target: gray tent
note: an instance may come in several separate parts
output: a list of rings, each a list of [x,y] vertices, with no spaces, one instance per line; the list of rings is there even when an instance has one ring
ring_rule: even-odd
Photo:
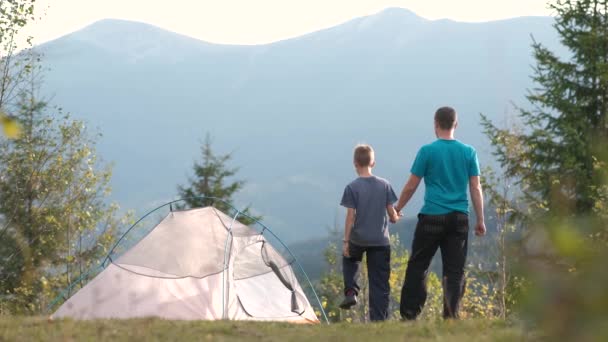
[[[301,323],[318,323],[318,318],[298,282],[291,266],[266,239],[263,234],[241,223],[212,207],[170,212],[153,230],[116,260],[111,260],[99,274],[70,298],[53,314],[52,318],[70,317],[77,319],[155,317],[190,320],[215,320],[219,319],[287,321]]]

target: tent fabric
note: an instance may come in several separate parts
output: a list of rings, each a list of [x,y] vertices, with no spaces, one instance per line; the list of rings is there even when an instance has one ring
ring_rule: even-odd
[[[317,323],[318,319],[296,278],[290,263],[257,231],[237,221],[212,207],[180,211],[172,211],[146,236],[116,260],[112,261],[103,271],[70,298],[53,314],[52,318],[69,317],[79,319],[154,317],[185,320],[214,320],[221,319],[286,321],[300,323]]]

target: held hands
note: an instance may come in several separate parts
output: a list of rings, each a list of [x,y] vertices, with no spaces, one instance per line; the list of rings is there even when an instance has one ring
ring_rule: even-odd
[[[393,207],[395,213],[394,215],[390,215],[389,220],[390,222],[394,224],[395,223],[403,216],[402,212],[399,210],[397,210],[397,207]]]
[[[477,222],[475,226],[475,235],[480,237],[485,235],[486,233],[486,229],[485,224],[482,220],[481,222]]]
[[[399,218],[402,217],[403,217],[403,212],[402,214],[403,207],[401,210],[397,210],[397,207],[394,207],[397,214]]]

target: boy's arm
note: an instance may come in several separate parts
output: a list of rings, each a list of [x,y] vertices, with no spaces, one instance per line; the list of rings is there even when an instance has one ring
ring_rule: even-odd
[[[393,205],[387,205],[386,208],[388,216],[389,214],[389,219],[391,223],[395,223],[399,220],[399,216]]]
[[[345,227],[343,245],[343,254],[345,257],[349,257],[349,243],[351,231],[354,224],[355,218],[355,209],[353,208],[347,208],[347,212],[345,222]]]
[[[476,214],[477,220],[475,227],[475,233],[477,236],[481,236],[485,235],[486,231],[484,216],[483,205],[483,200],[482,187],[480,181],[480,176],[471,176],[469,180],[469,189],[474,208]]]
[[[400,197],[395,208],[396,212],[400,212],[410,200],[419,185],[422,178],[415,175],[416,174],[411,174],[400,195]]]

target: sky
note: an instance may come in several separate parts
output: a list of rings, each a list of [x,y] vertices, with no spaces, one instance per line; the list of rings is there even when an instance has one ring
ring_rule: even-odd
[[[489,21],[522,16],[552,15],[545,0],[279,0],[36,0],[36,12],[40,18],[24,31],[24,35],[34,36],[34,44],[39,44],[80,29],[98,20],[106,18],[125,19],[149,23],[169,30],[214,43],[237,44],[262,44],[293,37],[336,25],[354,18],[376,13],[388,7],[399,7],[406,8],[430,20],[447,18],[458,21],[474,22]]]

